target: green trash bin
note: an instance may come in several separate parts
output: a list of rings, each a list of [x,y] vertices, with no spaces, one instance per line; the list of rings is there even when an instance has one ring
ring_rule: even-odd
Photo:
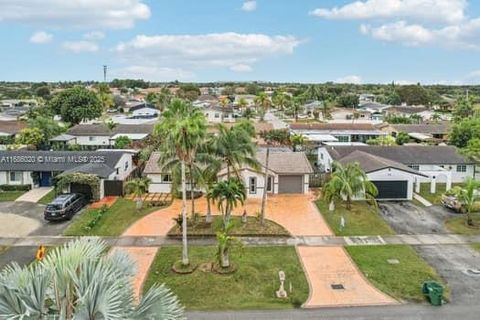
[[[422,290],[423,294],[424,294],[431,304],[436,306],[440,306],[442,305],[443,297],[443,286],[437,282],[435,281],[426,281],[423,283]]]

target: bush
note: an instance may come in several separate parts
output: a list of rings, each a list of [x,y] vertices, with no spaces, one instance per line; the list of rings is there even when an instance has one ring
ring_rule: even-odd
[[[31,185],[0,185],[0,190],[5,191],[27,191],[31,190]]]

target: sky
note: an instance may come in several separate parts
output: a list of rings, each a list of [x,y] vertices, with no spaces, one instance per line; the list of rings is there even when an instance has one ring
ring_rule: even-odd
[[[0,38],[2,42],[0,53],[0,81],[54,81],[103,80],[103,65],[108,65],[108,79],[129,78],[162,81],[204,82],[209,81],[258,81],[318,83],[330,81],[342,83],[376,83],[471,84],[480,84],[480,1],[470,0],[261,0],[254,1],[232,0],[0,0]]]

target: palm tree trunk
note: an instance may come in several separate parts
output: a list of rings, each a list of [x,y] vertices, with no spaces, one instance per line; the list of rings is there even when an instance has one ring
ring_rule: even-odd
[[[212,222],[211,207],[211,201],[209,197],[207,197],[207,210],[206,221],[207,223],[211,223]]]
[[[267,146],[266,157],[266,161],[264,179],[264,185],[262,198],[261,209],[260,221],[262,226],[264,225],[265,221],[265,208],[267,197],[268,177],[269,160],[270,152],[270,148],[268,144]]]
[[[347,209],[350,210],[351,210],[351,203],[352,201],[350,196],[347,196],[347,200],[346,201],[347,205]]]
[[[187,220],[186,209],[187,205],[186,192],[186,178],[185,167],[185,163],[182,159],[181,164],[181,172],[182,194],[182,211],[181,209],[182,217],[182,264],[184,265],[188,265],[189,263],[188,253],[187,232]]]
[[[190,177],[190,187],[191,205],[191,217],[194,218],[195,214],[195,207],[194,190],[194,183],[193,178],[192,165],[189,165]]]
[[[467,210],[466,213],[467,220],[467,224],[468,226],[472,226],[474,225],[470,210]]]

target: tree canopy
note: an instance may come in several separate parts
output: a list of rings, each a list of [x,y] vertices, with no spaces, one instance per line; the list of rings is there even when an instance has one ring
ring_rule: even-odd
[[[102,103],[96,95],[95,93],[84,88],[77,86],[63,91],[54,96],[54,97],[50,102],[50,106],[54,113],[61,115],[63,120],[72,124],[77,124],[84,120],[91,120],[100,117],[102,113]]]

